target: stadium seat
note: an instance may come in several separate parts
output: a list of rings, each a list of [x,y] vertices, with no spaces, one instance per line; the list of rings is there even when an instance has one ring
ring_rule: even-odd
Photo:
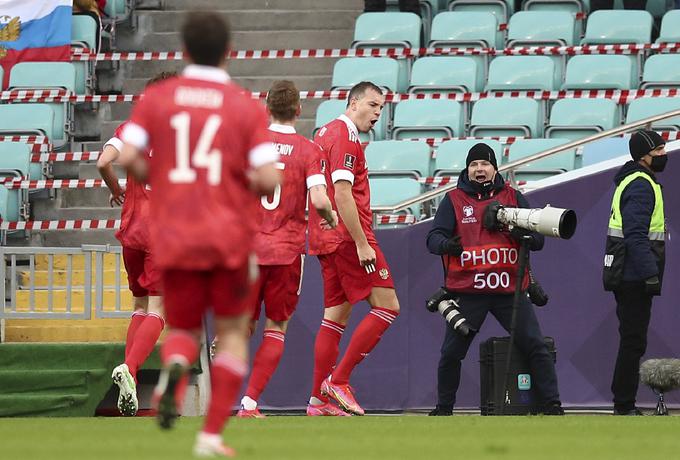
[[[680,10],[677,9],[666,12],[663,16],[661,24],[660,33],[656,43],[667,43],[680,42]]]
[[[523,9],[529,11],[554,11],[567,12],[573,14],[581,12],[588,12],[590,9],[590,0],[527,0],[523,2]]]
[[[412,68],[410,85],[408,89],[408,93],[436,93],[477,92],[483,89],[483,73],[479,68],[478,61],[471,57],[437,57],[431,56],[421,58],[415,61]]]
[[[9,190],[5,187],[0,187],[0,219],[5,219],[10,220],[9,203]]]
[[[419,0],[420,12],[423,30],[423,35],[426,40],[430,36],[432,21],[439,9],[438,0]],[[399,11],[399,0],[386,0],[386,11],[390,12],[395,11]]]
[[[470,125],[470,135],[479,137],[490,136],[513,136],[536,137],[542,135],[542,120],[539,101],[527,98],[488,98],[477,101],[473,106]]]
[[[374,175],[406,176],[417,177],[424,177],[429,175],[430,169],[431,154],[429,145],[424,142],[414,141],[407,141],[388,140],[371,142],[367,145],[365,151],[367,162],[370,166],[370,170],[369,174]]]
[[[328,100],[321,103],[317,109],[314,128],[313,135],[323,126],[336,118],[345,112],[347,104],[345,100]],[[382,140],[385,136],[385,131],[386,121],[389,116],[386,109],[382,111],[378,122],[374,126],[370,133],[359,133],[360,141],[367,142],[370,140]]]
[[[492,60],[489,67],[488,80],[485,90],[490,91],[535,90],[551,91],[555,89],[555,69],[554,62],[550,57],[544,56],[501,56]]]
[[[455,175],[464,169],[467,155],[471,147],[480,142],[489,145],[494,151],[499,162],[502,161],[503,146],[497,141],[493,140],[450,140],[442,143],[437,149],[435,163],[434,176],[446,176]]]
[[[499,24],[503,24],[507,23],[508,19],[514,12],[514,2],[505,0],[450,0],[448,10],[457,12],[462,11],[475,11],[490,12],[496,16]]]
[[[608,99],[562,99],[555,102],[550,113],[549,125],[546,129],[545,136],[551,138],[564,138],[573,140],[589,136],[599,132],[611,129],[620,124],[621,118],[620,108],[615,101]]]
[[[516,170],[515,175],[516,182],[522,181],[539,180],[550,176],[568,171],[573,170],[575,166],[575,150],[569,150],[523,165]],[[569,142],[567,139],[527,139],[523,140],[518,140],[510,146],[508,160],[509,163],[547,150]]]
[[[28,135],[47,136],[50,140],[54,138],[55,116],[54,111],[49,104],[32,104],[8,104],[0,105],[0,134],[5,135]],[[40,179],[42,175],[41,165],[38,163],[31,163],[29,170],[29,175],[31,179]]]
[[[15,65],[11,69],[8,89],[60,89],[73,92],[75,88],[75,68],[71,63],[57,62],[23,62]],[[54,111],[54,124],[53,135],[49,137],[55,145],[59,146],[67,142],[70,135],[73,131],[72,127],[73,121],[73,105],[69,103],[52,103],[46,105]]]
[[[634,69],[633,62],[628,56],[620,55],[577,55],[568,60],[566,69],[565,80],[562,86],[563,90],[586,89],[637,89],[637,74]]]
[[[72,17],[72,31],[71,46],[84,49],[99,50],[99,25],[94,17],[88,14],[74,14]],[[94,61],[87,61],[83,62],[75,61],[72,63],[75,68],[76,74],[76,81],[75,90],[77,94],[83,94],[92,92],[94,85],[93,81],[94,75]]]
[[[637,43],[642,44],[651,42],[651,37],[653,18],[649,12],[641,10],[599,10],[590,14],[588,18],[585,36],[580,43],[585,45],[604,44]]]
[[[399,88],[398,84],[399,80],[399,66],[396,60],[391,58],[344,58],[337,61],[334,66],[332,80],[332,89],[348,89],[360,82],[365,81],[370,81],[386,90],[395,92],[400,91],[405,91],[406,88]]]
[[[113,19],[119,22],[124,20],[130,15],[131,11],[129,7],[129,2],[125,0],[107,0],[104,8],[104,12],[108,17]]]
[[[0,142],[0,177],[28,177],[29,173],[30,159],[30,149],[27,144],[14,142]],[[25,190],[8,190],[4,186],[0,186],[0,188],[7,190],[6,207],[5,212],[0,211],[2,219],[6,219],[12,221],[18,221],[21,215],[20,210],[23,204],[28,202],[28,196]],[[6,199],[0,196],[0,200]]]
[[[520,46],[549,46],[553,45],[562,46],[569,46],[575,44],[575,35],[576,31],[574,15],[565,11],[519,11],[513,15],[510,19],[508,27],[507,47]]]
[[[441,12],[434,18],[429,46],[434,47],[454,46],[463,47],[478,47],[485,48],[502,46],[502,35],[498,30],[498,21],[492,13],[479,11]]]
[[[427,99],[423,100],[407,100],[397,104],[394,113],[393,126],[391,134],[391,139],[426,138],[435,138],[460,136],[463,132],[464,126],[464,117],[461,103],[455,101],[434,99]]]
[[[676,54],[657,54],[648,58],[645,63],[641,85],[641,89],[680,87],[680,55]]]
[[[387,206],[394,205],[411,198],[418,196],[421,192],[421,186],[415,179],[407,178],[371,177],[369,181],[371,192],[371,206]],[[408,209],[408,213],[420,218],[420,206],[414,206]]]
[[[676,110],[680,110],[680,98],[676,97],[648,97],[633,100],[629,105],[626,117],[626,124],[638,121],[656,115]],[[651,127],[658,130],[673,131],[680,131],[680,116],[654,122]]]

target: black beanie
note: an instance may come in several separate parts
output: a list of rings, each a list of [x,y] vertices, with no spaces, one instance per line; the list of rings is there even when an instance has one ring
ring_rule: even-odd
[[[633,160],[638,161],[644,156],[648,154],[653,150],[666,143],[658,133],[648,130],[640,130],[633,133],[629,141],[629,149]]]
[[[498,169],[495,153],[491,147],[484,143],[476,143],[469,151],[466,160],[466,168],[468,168],[471,163],[476,160],[484,160],[488,161],[493,165],[496,170]]]

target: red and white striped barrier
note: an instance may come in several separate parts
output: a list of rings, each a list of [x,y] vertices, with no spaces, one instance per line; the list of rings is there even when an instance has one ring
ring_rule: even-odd
[[[680,43],[656,43],[652,44],[609,44],[573,46],[537,46],[508,48],[504,49],[461,47],[413,48],[402,48],[384,47],[353,49],[331,49],[241,50],[229,52],[228,58],[235,60],[282,59],[334,58],[355,57],[376,57],[409,58],[424,56],[485,55],[497,56],[504,55],[569,55],[592,54],[636,54],[642,52],[676,52],[680,50]],[[183,59],[182,51],[156,52],[118,52],[96,53],[86,49],[78,48],[71,48],[71,61],[179,61]]]
[[[0,230],[66,230],[109,229],[117,229],[120,225],[120,219],[114,220],[62,220],[40,221],[8,221],[0,220]]]
[[[107,186],[102,179],[59,179],[37,180],[26,180],[22,178],[4,178],[0,183],[2,185],[9,189],[26,189],[30,190],[45,189],[83,189],[102,188]],[[122,179],[118,181],[122,185],[126,185],[126,180]]]
[[[52,150],[52,146],[49,140],[46,136],[6,136],[0,135],[0,141],[11,142],[16,142],[25,143],[29,145],[32,153],[48,152]]]
[[[410,214],[402,215],[401,214],[397,215],[382,214],[376,216],[376,220],[377,224],[412,224],[417,221],[416,217]]]
[[[31,155],[30,162],[49,162],[47,161],[58,162],[83,161],[96,161],[99,157],[101,151],[84,151],[80,152],[58,152],[36,153]]]
[[[423,177],[418,179],[418,182],[422,184],[433,186],[437,187],[446,185],[457,181],[457,177],[449,176],[439,176],[437,177]]]

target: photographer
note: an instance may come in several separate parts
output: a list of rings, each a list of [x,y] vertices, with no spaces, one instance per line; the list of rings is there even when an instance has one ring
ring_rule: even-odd
[[[451,415],[460,380],[461,362],[465,357],[476,331],[481,327],[489,311],[506,330],[510,332],[513,303],[513,296],[518,269],[519,238],[530,237],[529,250],[541,250],[544,244],[544,236],[515,227],[512,231],[490,231],[484,228],[482,220],[486,206],[494,200],[511,207],[529,208],[527,200],[497,173],[497,162],[493,151],[487,144],[479,143],[471,147],[466,160],[466,168],[459,176],[457,189],[450,192],[442,200],[427,238],[427,247],[431,253],[442,256],[446,273],[446,288],[449,298],[457,298],[458,309],[454,312],[444,311],[447,325],[438,368],[438,404],[429,415]],[[528,357],[539,401],[534,411],[548,415],[563,415],[557,385],[555,370],[532,306],[527,296],[523,295],[518,309],[514,344]],[[528,287],[530,277],[524,276],[523,290]]]

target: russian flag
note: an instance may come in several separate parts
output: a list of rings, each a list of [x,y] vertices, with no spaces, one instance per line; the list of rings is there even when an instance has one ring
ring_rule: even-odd
[[[72,4],[72,0],[0,0],[0,64],[4,71],[3,88],[7,86],[11,67],[18,62],[35,61],[70,61],[70,55]]]

